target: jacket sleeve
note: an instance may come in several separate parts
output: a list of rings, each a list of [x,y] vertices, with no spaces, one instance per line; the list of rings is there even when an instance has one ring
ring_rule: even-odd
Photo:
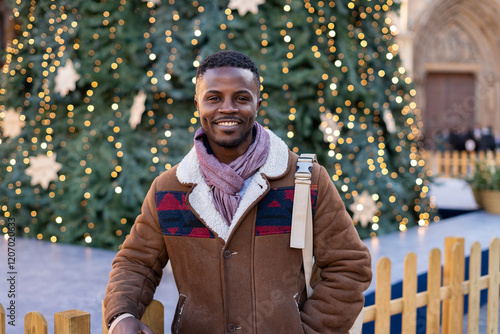
[[[163,268],[168,261],[168,257],[162,233],[159,226],[156,208],[156,180],[149,191],[142,206],[142,212],[137,218],[129,234],[112,263],[112,269],[103,302],[106,309],[105,316],[107,324],[113,316],[123,313],[132,313],[137,319],[141,318],[147,306],[152,301],[155,290],[161,280]]]
[[[362,308],[364,303],[363,291],[368,288],[372,278],[371,265],[371,257],[367,248],[360,239],[358,234],[339,194],[324,167],[320,167],[319,174],[317,202],[314,217],[314,248],[315,262],[320,270],[321,280],[314,287],[314,291],[310,298],[305,302],[302,308],[301,316],[305,333],[333,333],[344,334],[348,332]]]

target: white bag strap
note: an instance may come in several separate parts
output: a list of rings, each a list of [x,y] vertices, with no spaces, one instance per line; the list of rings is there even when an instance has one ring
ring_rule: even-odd
[[[311,197],[310,192],[312,164],[316,161],[316,154],[301,154],[297,162],[297,170],[295,174],[295,182],[294,201],[292,215],[290,248],[302,249],[304,270],[308,298],[312,295],[313,290],[310,283],[313,265],[313,229],[312,218]]]
[[[308,299],[312,295],[313,291],[310,283],[313,265],[313,224],[312,219],[311,196],[310,189],[312,164],[317,161],[315,154],[301,154],[297,163],[297,170],[295,174],[295,186],[292,216],[291,236],[290,247],[293,248],[302,249],[304,272]],[[360,334],[362,330],[364,313],[362,308],[352,327],[347,334]]]

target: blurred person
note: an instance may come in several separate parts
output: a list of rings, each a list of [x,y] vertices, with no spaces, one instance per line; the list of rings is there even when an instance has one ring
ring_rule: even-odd
[[[465,150],[466,134],[463,127],[454,127],[450,133],[449,139],[450,147],[452,150],[461,151]]]
[[[495,151],[496,146],[495,139],[493,132],[491,127],[484,127],[481,134],[481,138],[478,144],[478,150],[481,151]]]
[[[469,128],[465,136],[464,147],[466,151],[470,152],[477,151],[478,147],[478,143],[480,138],[480,131],[478,137],[476,128]]]

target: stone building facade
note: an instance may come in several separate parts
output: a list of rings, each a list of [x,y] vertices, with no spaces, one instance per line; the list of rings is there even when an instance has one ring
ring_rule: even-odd
[[[483,129],[489,127],[495,135],[500,135],[500,0],[401,0],[400,14],[392,19],[399,31],[398,42],[405,67],[413,79],[417,90],[416,102],[422,114],[426,147],[436,148],[442,135],[452,132],[468,132],[475,127]]]

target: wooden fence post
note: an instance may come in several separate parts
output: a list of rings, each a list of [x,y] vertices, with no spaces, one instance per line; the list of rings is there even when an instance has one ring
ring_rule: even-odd
[[[476,167],[476,160],[477,162],[476,152],[472,151],[470,152],[469,153],[469,158],[471,170],[470,171],[471,175],[473,175],[475,171]]]
[[[148,325],[154,333],[164,333],[164,307],[162,303],[154,299],[147,307],[141,321]],[[102,302],[102,333],[107,334],[108,330],[105,318],[105,308]]]
[[[402,330],[403,333],[416,333],[416,305],[417,283],[417,257],[415,253],[411,252],[405,256],[404,263],[403,293]]]
[[[164,333],[164,307],[162,303],[154,299],[148,306],[141,320],[143,322],[150,327],[153,332],[157,334]]]
[[[479,334],[479,325],[480,303],[480,287],[479,283],[481,275],[481,247],[478,242],[474,242],[471,248],[471,252],[469,260],[469,290],[468,327],[468,334]]]
[[[0,304],[0,334],[5,334],[5,309],[4,309],[2,304]]]
[[[105,310],[106,310],[103,302],[101,303],[102,307],[101,306],[102,314],[102,334],[108,334],[108,329],[105,316]]]
[[[440,316],[441,294],[440,290],[441,286],[441,251],[436,248],[431,250],[429,257],[428,284],[427,285],[428,300],[427,303],[427,334],[440,334]]]
[[[90,314],[79,310],[69,310],[67,311],[59,312],[54,314],[54,334],[90,334]]]
[[[452,177],[458,178],[459,176],[460,171],[459,166],[459,152],[457,151],[452,151],[452,152],[451,173]]]
[[[389,259],[383,256],[378,262],[376,268],[376,281],[375,304],[376,309],[375,324],[375,334],[390,334],[390,312],[391,290],[391,263]]]
[[[39,312],[34,311],[27,314],[24,319],[24,333],[27,334],[47,334],[47,322],[44,316]]]
[[[443,301],[443,334],[449,334],[462,333],[463,322],[464,304],[462,289],[462,283],[465,277],[465,261],[464,248],[465,242],[464,238],[447,237],[445,240],[445,260],[443,274],[443,285],[450,287],[450,298]]]
[[[443,171],[443,175],[448,178],[451,177],[451,172],[450,174],[451,168],[451,151],[444,151],[443,154],[443,167],[442,165]]]
[[[0,334],[5,334],[5,311],[4,307],[0,304]]]
[[[487,332],[489,334],[498,334],[498,323],[499,303],[500,265],[499,261],[500,257],[500,238],[495,238],[490,242],[489,257],[489,271],[488,304],[488,308],[487,323],[488,321]]]
[[[460,173],[462,178],[463,178],[467,177],[468,173],[468,168],[469,162],[467,158],[468,154],[467,155],[467,151],[461,151],[460,154]]]
[[[464,270],[465,265],[464,246],[465,243],[464,238],[450,237],[445,237],[445,260],[443,272],[443,286],[449,286],[450,290],[450,298],[443,301],[443,315],[442,334],[451,334],[462,333],[463,321],[463,304],[462,283],[464,280],[465,275]]]
[[[444,172],[443,170],[444,177],[449,178],[451,177],[451,155],[450,151],[444,151],[443,159],[444,159],[443,166]]]

